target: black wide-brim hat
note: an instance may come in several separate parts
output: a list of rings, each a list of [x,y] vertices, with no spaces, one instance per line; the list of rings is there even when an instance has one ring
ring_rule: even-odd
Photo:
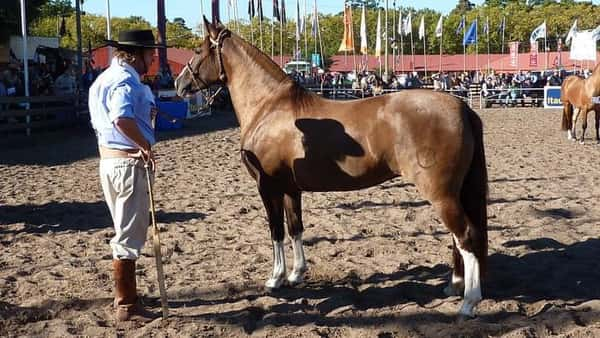
[[[110,46],[117,47],[128,47],[151,48],[166,48],[166,46],[159,44],[155,42],[154,36],[151,30],[147,29],[139,30],[129,30],[121,31],[118,37],[118,41],[112,40],[105,40],[105,43]]]

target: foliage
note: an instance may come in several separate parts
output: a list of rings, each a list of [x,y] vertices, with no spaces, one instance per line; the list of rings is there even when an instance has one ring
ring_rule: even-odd
[[[20,1],[12,0],[7,1],[3,0],[0,9],[0,44],[8,41],[11,35],[21,35],[21,28]],[[36,20],[40,14],[43,5],[53,1],[43,0],[30,0],[26,2],[26,9],[28,24]]]
[[[492,54],[502,52],[502,35],[499,27],[503,17],[506,17],[506,30],[504,36],[504,52],[509,41],[521,41],[521,51],[529,51],[529,37],[533,29],[546,19],[548,27],[548,45],[551,50],[556,50],[558,38],[564,38],[573,22],[577,18],[580,29],[591,29],[597,27],[600,14],[600,5],[570,0],[557,1],[553,0],[534,1],[522,0],[487,0],[481,5],[468,9],[469,1],[459,1],[459,5],[450,13],[444,17],[442,46],[444,53],[463,53],[462,32],[456,33],[456,29],[463,15],[465,16],[467,29],[475,19],[479,17],[479,53],[487,52],[488,36],[482,32],[484,23],[489,17],[489,43]],[[296,50],[295,31],[295,21],[290,17],[282,32],[280,22],[274,23],[266,17],[261,24],[256,16],[252,21],[245,20],[227,23],[228,27],[256,45],[260,47],[260,32],[262,28],[262,45],[265,53],[279,55],[282,47],[284,55],[290,55]],[[411,8],[402,7],[388,11],[389,53],[392,54],[392,46],[396,46],[398,54],[402,50],[408,55],[411,49],[410,34],[401,39],[397,31],[399,10],[404,18],[411,12],[415,53],[423,53],[423,43],[418,37],[418,28],[422,15],[425,17],[427,52],[431,54],[439,53],[440,39],[435,36],[435,28],[441,13],[433,9],[417,10]],[[325,57],[336,54],[343,34],[342,7],[339,14],[318,15]],[[193,31],[182,18],[167,22],[167,44],[174,47],[191,48],[196,47],[202,40],[197,32],[203,31],[197,26]],[[88,14],[82,17],[82,30],[84,46],[90,41],[93,47],[101,45],[106,37],[106,21],[104,17]],[[368,44],[370,55],[374,51],[378,10],[382,15],[382,25],[384,25],[385,11],[379,7],[383,1],[369,0],[367,6],[367,16]],[[44,36],[58,36],[59,18],[54,11],[46,16],[38,19],[30,27],[31,33]],[[122,29],[149,28],[151,24],[141,17],[132,16],[128,18],[112,18],[112,29],[113,39]],[[306,32],[299,44],[304,56],[320,50],[320,46],[311,35],[312,19],[307,17]],[[73,14],[66,16],[67,35],[61,39],[61,46],[75,49],[75,19]],[[362,5],[353,10],[353,25],[356,49],[360,48],[359,30]],[[65,5],[69,0],[54,0],[46,2],[55,6]],[[469,46],[468,52],[474,53],[476,46]],[[280,33],[283,37],[283,46],[280,45]],[[358,5],[363,0],[350,1]],[[40,10],[46,11],[43,5]],[[390,0],[390,5],[396,3]]]

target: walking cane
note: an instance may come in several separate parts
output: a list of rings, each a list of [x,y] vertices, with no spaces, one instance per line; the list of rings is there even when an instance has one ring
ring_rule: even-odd
[[[159,235],[159,229],[156,223],[154,200],[152,183],[150,177],[150,160],[145,161],[144,167],[146,171],[150,203],[150,208],[153,232],[153,247],[155,256],[157,272],[162,309],[163,320],[168,318],[168,308],[166,291],[164,279],[164,274],[162,262],[161,247]]]

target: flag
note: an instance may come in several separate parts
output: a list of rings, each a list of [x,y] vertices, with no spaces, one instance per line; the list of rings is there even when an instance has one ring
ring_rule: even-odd
[[[421,21],[419,26],[419,30],[418,32],[420,41],[421,40],[423,40],[425,36],[425,27],[424,14],[421,19]]]
[[[593,39],[597,41],[598,40],[600,40],[600,26],[599,26],[592,31]]]
[[[59,36],[64,37],[67,33],[65,18],[66,17],[62,16],[62,20],[60,25]]]
[[[279,11],[279,7],[278,0],[273,0],[273,11],[272,9],[273,15],[273,19],[279,21],[281,20]]]
[[[382,53],[381,40],[382,35],[381,26],[381,10],[379,10],[378,13],[377,25],[376,34],[376,38],[375,55],[376,57],[380,57]]]
[[[506,17],[503,17],[501,22],[498,28],[498,33],[503,34],[505,30],[506,26]]]
[[[577,19],[576,19],[573,24],[569,31],[565,40],[565,44],[569,45],[574,35],[577,31]]]
[[[489,17],[486,17],[486,20],[483,27],[483,34],[488,35],[489,33]]]
[[[546,21],[543,22],[543,23],[532,31],[530,38],[530,42],[533,43],[536,41],[541,38],[545,38],[546,36]]]
[[[257,0],[257,9],[258,15],[260,22],[262,22],[264,18],[263,13],[262,0]]]
[[[360,50],[362,54],[367,55],[368,53],[367,35],[366,16],[366,10],[364,5],[363,5],[360,28],[360,37],[361,41],[360,46]]]
[[[404,19],[404,23],[403,28],[404,34],[407,35],[412,34],[412,13],[409,12],[408,16]]]
[[[281,0],[280,18],[280,22],[285,25],[287,22],[286,12],[285,5],[285,0]]]
[[[402,12],[400,9],[399,13],[398,22],[398,26],[397,30],[398,34],[402,35],[403,33],[403,24],[404,24],[402,16]]]
[[[354,51],[354,42],[352,22],[353,22],[352,17],[352,11],[351,6],[346,6],[344,9],[344,18],[343,16],[344,24],[344,35],[338,51]]]
[[[219,0],[212,0],[211,5],[212,3],[212,22],[216,24],[218,22],[220,22],[220,13],[219,9],[220,7]]]
[[[456,35],[460,35],[462,33],[464,36],[464,32],[463,31],[465,27],[465,17],[463,16],[460,21],[458,26],[456,30]]]
[[[478,39],[477,32],[477,18],[476,21],[475,19],[466,33],[463,39],[463,46],[464,46],[477,43]]]
[[[442,37],[443,33],[443,15],[440,15],[440,17],[437,24],[435,32],[435,36],[438,37]]]
[[[249,0],[248,5],[248,14],[250,19],[254,18],[255,14],[255,11],[254,0]]]
[[[312,18],[312,37],[316,39],[318,35],[318,31],[319,27],[318,22],[318,16],[317,5],[316,0],[314,2],[314,10]]]
[[[304,24],[300,14],[300,9],[299,0],[297,0],[297,4],[296,21],[296,40],[299,41],[301,40],[302,31],[304,30],[303,28]]]

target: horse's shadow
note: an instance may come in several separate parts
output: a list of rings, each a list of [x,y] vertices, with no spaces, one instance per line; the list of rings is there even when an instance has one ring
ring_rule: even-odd
[[[378,273],[362,279],[352,272],[342,279],[331,282],[309,281],[299,288],[283,288],[274,292],[273,296],[285,300],[266,309],[253,305],[241,310],[200,315],[193,318],[239,325],[249,332],[266,325],[277,325],[300,326],[311,323],[328,326],[348,325],[365,326],[402,322],[413,316],[442,323],[455,321],[451,316],[430,313],[406,315],[401,314],[387,317],[352,316],[339,316],[335,312],[345,308],[362,311],[413,304],[425,306],[444,297],[443,288],[450,272],[450,268],[442,263],[431,267],[417,267],[388,274]],[[503,244],[508,248],[522,246],[535,251],[519,257],[498,253],[489,256],[489,271],[484,287],[484,297],[497,301],[514,300],[530,304],[543,300],[550,302],[559,300],[574,305],[590,300],[600,298],[600,287],[597,282],[600,278],[600,272],[597,259],[600,255],[600,239],[590,239],[567,246],[548,237],[532,240],[510,241]],[[201,302],[203,295],[197,293],[194,300],[173,300],[170,305],[176,307],[207,304],[234,303],[244,299],[252,301],[267,294],[257,286],[255,290],[234,296],[224,290],[226,297]],[[510,313],[497,312],[484,315],[484,321],[497,322],[510,317]],[[306,300],[318,301],[316,305],[310,305]],[[262,318],[268,313],[268,319]]]
[[[0,228],[0,234],[5,233],[25,232],[30,233],[45,233],[50,230],[54,232],[75,231],[83,231],[107,228],[112,226],[112,221],[106,204],[102,201],[94,202],[51,202],[44,204],[0,205],[0,225],[5,225],[22,223],[26,226],[21,230],[17,231]],[[194,219],[203,219],[207,215],[197,212],[178,212],[172,213],[159,210],[156,215],[158,223],[169,223],[182,222]]]

